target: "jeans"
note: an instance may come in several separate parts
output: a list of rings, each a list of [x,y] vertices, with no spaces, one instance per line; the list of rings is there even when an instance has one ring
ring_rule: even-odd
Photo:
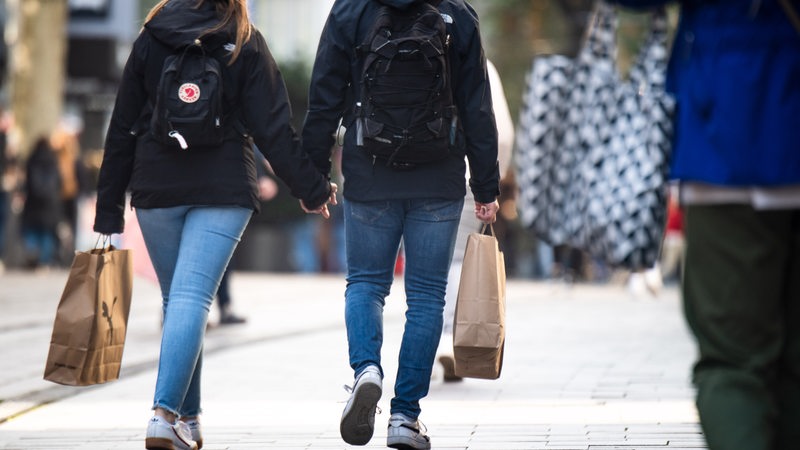
[[[319,236],[321,225],[322,216],[312,215],[307,215],[290,223],[288,227],[292,244],[291,251],[291,256],[292,266],[295,271],[302,273],[315,273],[320,272],[321,268],[319,241]]]
[[[47,266],[53,263],[54,257],[58,243],[56,235],[54,231],[45,227],[40,227],[24,227],[22,233],[24,245],[34,266],[43,265]]]
[[[160,407],[179,416],[193,417],[200,413],[200,383],[202,363],[202,343],[207,323],[209,310],[223,274],[252,214],[250,209],[239,207],[213,207],[179,206],[175,207],[137,210],[137,218],[162,291],[164,316],[160,358],[153,408]]]
[[[231,269],[229,266],[224,272],[222,277],[218,288],[217,295],[218,306],[221,312],[226,309],[230,306],[231,301],[230,288],[230,275]]]
[[[416,419],[420,413],[419,400],[427,396],[432,368],[442,329],[442,319],[449,266],[452,257],[463,200],[416,199],[366,202],[344,201],[347,263],[347,285],[345,295],[345,315],[351,367],[357,375],[368,365],[382,365],[380,356],[383,339],[383,308],[392,284],[395,261],[402,238],[406,258],[405,289],[407,306],[405,327],[401,344],[394,397],[391,401],[391,413],[401,413]]]

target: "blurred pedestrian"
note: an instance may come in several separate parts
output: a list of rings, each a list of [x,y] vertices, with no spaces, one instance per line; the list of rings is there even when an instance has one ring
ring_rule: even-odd
[[[419,401],[428,394],[432,368],[441,335],[447,278],[465,193],[466,154],[471,169],[470,187],[474,195],[473,214],[484,223],[494,223],[498,207],[497,135],[486,66],[475,12],[465,1],[443,0],[436,11],[420,0],[340,0],[334,3],[321,37],[312,75],[308,111],[302,135],[305,148],[322,172],[330,172],[330,158],[340,117],[346,130],[342,158],[347,268],[345,299],[345,312],[350,364],[356,378],[339,424],[343,440],[352,445],[366,445],[372,437],[377,404],[382,394],[383,308],[393,282],[395,264],[402,239],[405,261],[405,287],[407,310],[387,433],[387,446],[395,448],[430,449],[430,441],[418,419],[421,412]],[[362,79],[362,65],[381,49],[391,52],[397,43],[380,47],[368,37],[377,29],[384,5],[406,11],[413,9],[428,18],[446,28],[449,44],[445,55],[451,69],[449,76],[415,76],[412,88],[397,88],[398,83],[412,83],[403,77],[404,70],[429,53],[408,50],[409,61],[403,59],[404,49],[382,61],[387,64]],[[402,126],[386,116],[395,113],[402,115],[419,104],[427,104],[434,112],[451,92],[456,107],[433,117],[419,128],[411,120],[393,135],[375,135]],[[421,161],[436,149],[445,154],[435,161]],[[430,86],[431,80],[445,83],[446,91]],[[366,107],[380,112],[382,118],[366,114]],[[444,40],[440,34],[428,41],[435,48],[434,40]],[[406,159],[422,152],[421,160]],[[421,99],[433,90],[440,94]],[[427,68],[441,67],[429,60]],[[442,145],[427,144],[437,138]],[[387,81],[385,74],[398,77]]]
[[[667,223],[666,223],[664,239],[659,264],[664,282],[678,282],[682,279],[683,263],[685,248],[683,209],[679,202],[678,196],[679,190],[677,186],[671,186],[668,202]]]
[[[75,241],[78,212],[78,203],[80,196],[86,192],[88,187],[88,169],[84,166],[81,156],[79,139],[80,125],[76,123],[77,119],[65,120],[56,128],[50,138],[50,143],[56,153],[59,171],[61,175],[61,184],[60,193],[62,205],[62,221],[58,231],[59,246],[62,250],[64,258],[71,259],[75,249]]]
[[[219,325],[225,325],[242,324],[246,322],[247,319],[233,312],[230,288],[231,267],[230,264],[224,272],[219,285],[217,293],[217,304],[219,311]]]
[[[48,138],[40,137],[34,144],[33,149],[25,164],[24,203],[21,219],[21,230],[25,252],[25,264],[27,268],[32,269],[51,266],[55,261],[55,257],[57,241],[57,227],[62,217],[61,200],[61,175],[59,171],[57,158],[54,149],[50,146]]]
[[[335,188],[299,150],[297,136],[290,123],[291,115],[285,85],[262,35],[250,23],[246,0],[162,0],[151,9],[128,57],[110,122],[98,184],[98,195],[94,231],[106,235],[123,232],[126,193],[127,189],[163,294],[164,317],[160,359],[153,404],[155,414],[147,426],[145,447],[149,449],[198,449],[203,440],[199,422],[203,338],[211,305],[223,274],[252,214],[258,210],[255,158],[250,137],[299,199],[304,210],[328,217],[327,203],[335,200]],[[223,135],[221,145],[191,144],[178,129],[169,133],[175,144],[165,143],[158,130],[174,124],[150,119],[150,114],[161,113],[156,105],[155,94],[174,95],[158,88],[165,60],[172,54],[180,55],[181,65],[193,45],[202,45],[204,57],[219,60],[223,87],[218,124]],[[191,105],[204,96],[210,77],[181,83],[179,101]],[[214,62],[204,60],[204,68]]]
[[[471,191],[467,190],[466,200],[461,212],[453,256],[448,276],[445,300],[443,330],[438,352],[438,361],[442,365],[444,381],[449,382],[462,380],[455,373],[455,362],[453,352],[453,325],[456,303],[468,234],[480,231],[481,221],[476,218],[474,212],[474,198]],[[500,76],[496,68],[492,62],[487,60],[487,66],[492,94],[493,107],[498,135],[498,158],[500,174],[507,174],[511,164],[514,139],[514,128]],[[469,179],[469,171],[465,174]]]
[[[9,151],[7,134],[8,126],[7,113],[0,111],[0,274],[3,274],[5,268],[4,259],[7,226],[11,213],[11,197],[14,185],[12,172],[14,169],[14,162]]]
[[[800,4],[795,0],[745,0],[711,1],[683,1],[667,76],[667,88],[675,94],[678,103],[671,174],[680,181],[680,199],[684,209],[686,248],[682,288],[686,318],[698,344],[699,356],[693,370],[697,408],[710,450],[783,450],[797,447],[800,442],[800,244],[800,18]],[[632,6],[655,5],[666,1],[617,0],[622,4]]]

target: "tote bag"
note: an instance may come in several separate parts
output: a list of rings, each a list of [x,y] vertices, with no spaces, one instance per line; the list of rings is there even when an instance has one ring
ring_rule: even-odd
[[[675,100],[665,90],[667,55],[666,13],[662,8],[653,12],[650,31],[626,80],[617,69],[615,36],[618,20],[614,7],[601,1],[596,6],[584,43],[576,59],[555,55],[537,57],[527,78],[517,137],[517,175],[520,187],[518,208],[522,224],[530,228],[538,238],[551,245],[566,244],[583,250],[613,266],[637,269],[652,267],[657,260],[666,219],[667,182]]]
[[[505,285],[506,279],[504,259],[491,226],[484,225],[482,232],[468,235],[457,297],[454,321],[454,348],[455,374],[460,377],[495,379],[501,374],[505,341]],[[488,230],[490,234],[483,234]]]
[[[132,259],[130,250],[121,250],[111,246],[83,252],[76,252],[56,313],[48,356],[43,379],[64,385],[81,386],[99,384],[118,379],[121,365],[132,295]]]

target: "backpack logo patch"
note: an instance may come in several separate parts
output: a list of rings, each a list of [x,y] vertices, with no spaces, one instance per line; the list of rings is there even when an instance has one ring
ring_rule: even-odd
[[[185,83],[180,86],[178,96],[180,100],[186,103],[193,103],[199,100],[200,96],[200,89],[198,85],[194,83]]]

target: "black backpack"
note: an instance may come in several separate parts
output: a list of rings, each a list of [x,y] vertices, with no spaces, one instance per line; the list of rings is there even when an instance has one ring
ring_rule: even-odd
[[[180,50],[165,59],[156,94],[156,99],[149,129],[156,140],[165,145],[184,149],[200,147],[211,147],[221,145],[224,139],[223,114],[223,85],[221,64],[197,39],[194,44]]]
[[[357,50],[363,61],[361,72],[361,95],[355,106],[357,144],[375,158],[385,162],[387,166],[400,169],[414,167],[419,164],[441,160],[449,156],[454,143],[458,124],[451,87],[448,51],[450,37],[443,19],[437,7],[425,0],[405,10],[382,6],[370,31]]]

